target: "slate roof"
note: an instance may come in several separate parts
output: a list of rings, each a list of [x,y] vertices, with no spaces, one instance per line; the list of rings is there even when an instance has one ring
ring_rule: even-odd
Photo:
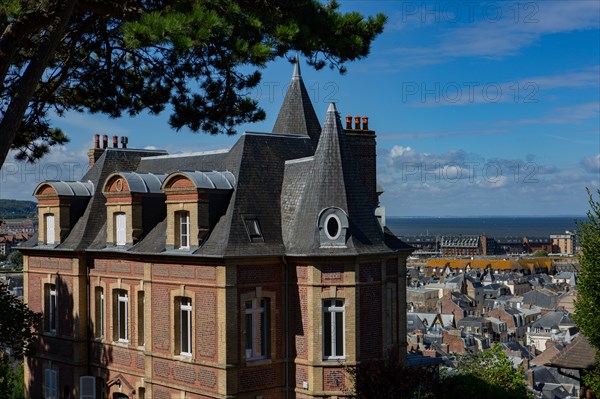
[[[286,94],[284,101],[271,133],[302,135],[300,136],[309,136],[316,147],[322,130],[308,93],[305,87],[300,71],[299,61],[296,57],[294,70],[291,83]]]
[[[284,236],[287,255],[299,256],[338,255],[343,256],[364,253],[382,253],[391,251],[386,241],[392,244],[393,237],[386,237],[373,213],[369,198],[361,181],[357,164],[351,151],[336,108],[334,104],[330,104],[318,145],[312,158],[286,164],[282,197],[292,201],[285,209],[283,229],[289,231]],[[321,247],[317,218],[322,209],[337,207],[345,212],[350,222],[345,247]],[[397,249],[413,249],[397,240]]]
[[[555,309],[558,302],[558,295],[550,291],[542,289],[534,289],[523,294],[523,303],[526,304],[538,306],[542,308],[549,309]]]
[[[542,328],[557,329],[561,326],[574,326],[575,324],[569,315],[565,312],[559,311],[554,312],[549,312],[544,315],[534,322],[531,326],[532,329],[537,328]]]
[[[358,169],[334,105],[330,105],[322,132],[296,66],[296,70],[273,133],[245,132],[231,149],[198,153],[170,155],[163,151],[107,148],[82,179],[96,188],[83,213],[67,237],[56,249],[77,250],[124,251],[135,253],[220,257],[276,256],[291,255],[298,256],[383,254],[413,249],[395,237],[390,230],[381,228],[362,183]],[[106,222],[105,199],[101,189],[107,178],[117,172],[126,177],[135,192],[158,193],[156,186],[165,181],[167,175],[176,172],[184,174],[200,188],[219,191],[218,213],[213,214],[209,233],[199,247],[187,252],[166,250],[166,220],[157,220],[131,248],[119,249],[106,246]],[[317,218],[322,209],[333,206],[342,209],[349,217],[348,239],[344,248],[321,248],[318,239]],[[247,219],[257,220],[263,237],[259,240],[251,240],[245,223]],[[37,246],[37,236],[28,243],[31,248]]]

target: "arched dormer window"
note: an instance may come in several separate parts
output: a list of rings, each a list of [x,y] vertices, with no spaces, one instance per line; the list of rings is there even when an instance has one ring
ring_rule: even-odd
[[[321,211],[318,218],[318,224],[321,247],[346,247],[347,232],[349,225],[347,215],[341,208],[331,207]]]
[[[164,194],[161,189],[161,185],[166,176],[149,173],[144,174],[132,172],[116,172],[108,177],[102,190],[106,200],[107,223],[106,236],[107,245],[113,245],[119,247],[127,247],[135,244],[153,227],[164,218],[165,213],[164,206]]]
[[[224,209],[222,204],[227,204],[230,194],[234,186],[234,177],[232,173],[213,171],[208,172],[194,171],[176,171],[167,176],[162,185],[162,189],[166,195],[167,229],[166,246],[167,250],[193,250],[201,245],[208,236],[211,227],[218,219]]]
[[[61,243],[66,238],[77,221],[83,213],[94,190],[93,184],[89,182],[47,181],[39,184],[34,191],[34,195],[38,201],[38,219],[40,224],[38,232],[38,245],[56,245]]]

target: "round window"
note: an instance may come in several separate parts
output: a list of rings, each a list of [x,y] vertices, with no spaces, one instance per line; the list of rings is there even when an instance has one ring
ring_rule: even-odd
[[[331,240],[336,240],[340,236],[341,232],[341,223],[337,215],[333,214],[326,217],[325,224],[325,229],[327,237]]]

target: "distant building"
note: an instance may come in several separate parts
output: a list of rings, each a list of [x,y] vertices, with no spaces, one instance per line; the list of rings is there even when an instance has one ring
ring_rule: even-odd
[[[500,248],[493,238],[483,235],[479,236],[441,237],[440,248],[442,256],[485,256],[489,255],[500,254]]]
[[[550,235],[552,242],[552,253],[558,253],[564,255],[572,256],[575,252],[576,238],[575,234],[569,231],[566,231],[565,234]]]
[[[8,219],[6,220],[0,221],[0,233],[26,233],[33,234],[37,229],[37,219]]]
[[[548,253],[552,253],[553,246],[551,238],[547,237],[524,237],[523,240],[524,242],[525,252],[530,253],[534,253],[538,251],[545,251]]]

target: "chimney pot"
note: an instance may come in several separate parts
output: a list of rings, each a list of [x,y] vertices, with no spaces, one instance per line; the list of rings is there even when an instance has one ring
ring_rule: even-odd
[[[122,136],[120,142],[121,140],[122,148],[127,148],[128,141],[128,137],[126,136]]]
[[[103,135],[102,136],[103,147],[101,148],[106,149],[108,146],[108,135],[105,134]]]
[[[355,116],[354,118],[355,128],[356,130],[360,130],[361,129],[360,122],[360,116]]]
[[[346,129],[348,129],[348,130],[352,129],[352,116],[348,115],[347,117],[346,115]]]
[[[113,148],[118,148],[118,136],[114,135],[116,136],[113,136]]]
[[[368,125],[368,118],[367,116],[363,116],[362,119],[362,124],[363,130],[369,130]]]
[[[99,148],[99,144],[100,136],[99,134],[94,134],[94,144],[93,148],[95,149]]]

